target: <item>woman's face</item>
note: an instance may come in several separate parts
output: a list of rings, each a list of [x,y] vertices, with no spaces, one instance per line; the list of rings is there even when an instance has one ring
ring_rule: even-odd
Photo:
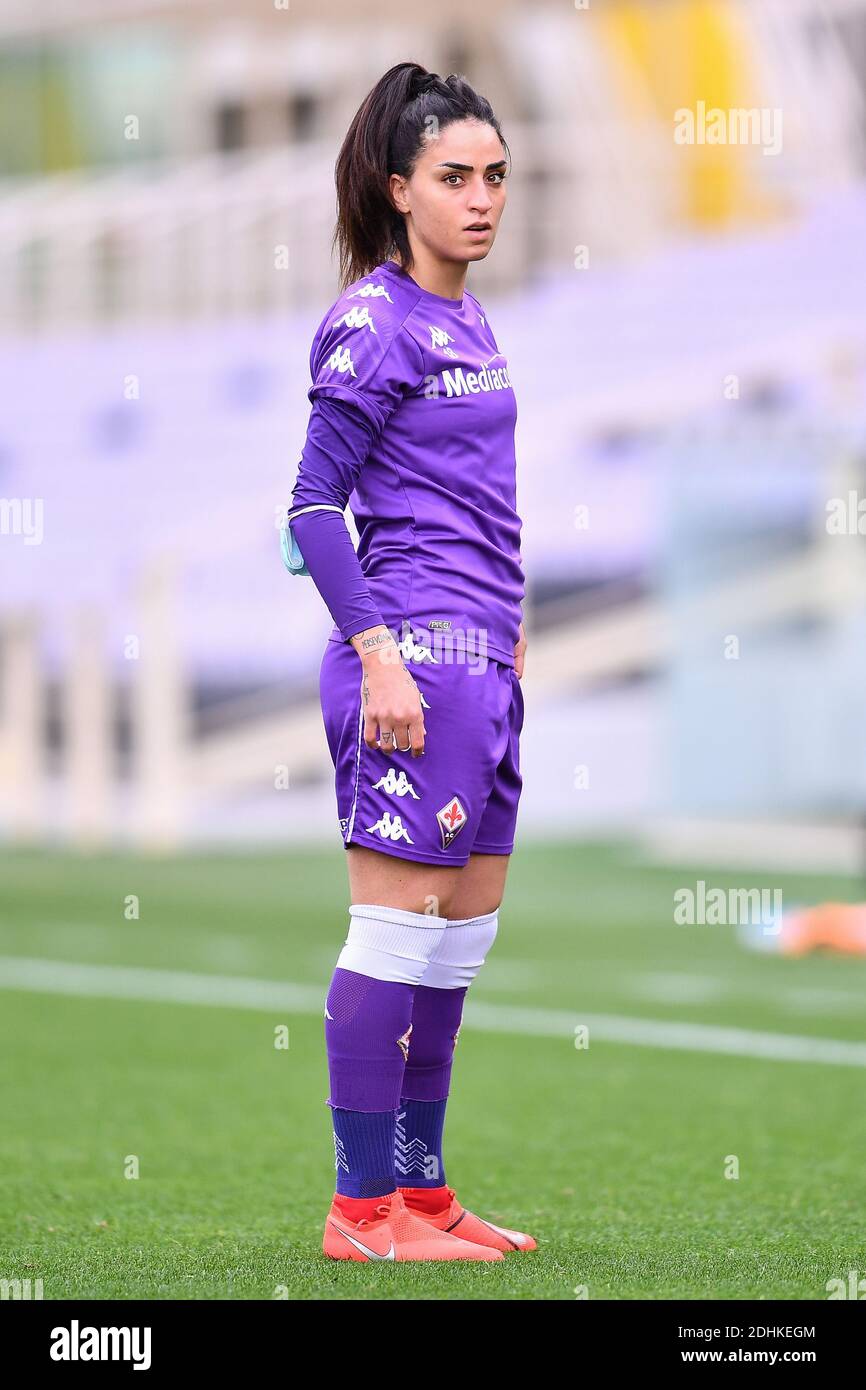
[[[395,174],[390,177],[391,193],[397,208],[406,215],[407,234],[413,253],[419,243],[441,260],[465,263],[484,259],[492,248],[506,199],[506,160],[500,139],[488,123],[468,119],[450,123],[438,134],[426,135],[414,172],[408,181]],[[476,223],[488,224],[483,233],[466,230]]]

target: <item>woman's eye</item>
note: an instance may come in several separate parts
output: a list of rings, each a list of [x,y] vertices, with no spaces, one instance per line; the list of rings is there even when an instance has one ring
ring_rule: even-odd
[[[494,171],[489,177],[496,179],[500,183],[504,182],[507,175],[501,171]],[[445,177],[444,182],[448,183],[452,179],[461,180],[461,175],[454,173]]]

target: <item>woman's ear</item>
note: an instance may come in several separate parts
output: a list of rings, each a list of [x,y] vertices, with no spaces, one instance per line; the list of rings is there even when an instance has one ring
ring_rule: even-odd
[[[397,174],[391,174],[389,178],[389,190],[392,202],[399,213],[406,214],[409,210],[406,197],[406,182],[404,178]]]

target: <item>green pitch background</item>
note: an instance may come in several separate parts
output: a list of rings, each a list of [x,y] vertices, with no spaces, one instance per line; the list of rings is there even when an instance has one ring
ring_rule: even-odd
[[[336,1264],[322,1257],[320,1242],[334,1179],[322,1013],[148,1002],[16,990],[0,985],[2,1278],[43,1278],[44,1298],[272,1298],[283,1288],[291,1299],[497,1298],[571,1300],[582,1285],[591,1299],[826,1299],[826,1280],[866,1271],[866,1068],[669,1050],[596,1040],[576,1051],[571,1027],[551,1038],[478,1031],[468,1010],[456,1057],[445,1145],[446,1176],[466,1205],[492,1220],[534,1232],[541,1249],[489,1266]],[[565,1010],[577,1025],[583,1013],[697,1023],[860,1042],[866,1037],[866,960],[821,956],[790,960],[747,954],[727,927],[676,927],[672,893],[702,877],[713,886],[782,887],[786,903],[863,898],[857,882],[660,869],[634,862],[625,847],[523,846],[511,866],[498,939],[468,998],[494,1006]],[[345,868],[338,850],[243,854],[228,852],[172,860],[0,852],[0,955],[294,982],[321,987],[321,1002],[348,923]],[[140,898],[140,919],[126,921],[123,902],[130,893]],[[274,1028],[289,1025],[289,1049],[274,1049]],[[726,1155],[738,1156],[740,1179],[724,1179]],[[128,1154],[141,1164],[137,1181],[123,1177]]]

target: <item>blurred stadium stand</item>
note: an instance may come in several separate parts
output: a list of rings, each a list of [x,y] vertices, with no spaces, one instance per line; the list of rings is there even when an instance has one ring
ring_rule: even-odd
[[[65,839],[84,847],[119,839],[158,849],[195,839],[335,836],[332,779],[317,703],[317,669],[330,620],[310,581],[290,578],[280,567],[277,531],[305,434],[311,334],[337,290],[330,254],[335,152],[361,96],[390,64],[410,56],[439,71],[464,70],[497,108],[515,160],[508,209],[493,256],[469,272],[509,362],[518,395],[518,494],[529,583],[523,833],[562,837],[628,831],[664,855],[767,852],[803,865],[859,865],[866,774],[858,699],[863,686],[863,537],[827,535],[826,500],[865,490],[866,285],[861,266],[866,234],[866,2],[592,3],[591,13],[512,5],[438,6],[435,24],[388,3],[373,46],[353,6],[304,4],[252,14],[240,4],[119,4],[89,0],[54,14],[8,3],[0,25],[0,100],[14,119],[0,145],[8,173],[0,189],[0,365],[11,405],[0,425],[0,828],[8,837]],[[784,150],[675,145],[672,111],[702,98],[714,105],[778,107],[784,112]],[[29,545],[14,510],[37,498],[44,506],[42,543]],[[138,139],[123,136],[126,117],[138,118]],[[290,788],[274,794],[283,765]]]

